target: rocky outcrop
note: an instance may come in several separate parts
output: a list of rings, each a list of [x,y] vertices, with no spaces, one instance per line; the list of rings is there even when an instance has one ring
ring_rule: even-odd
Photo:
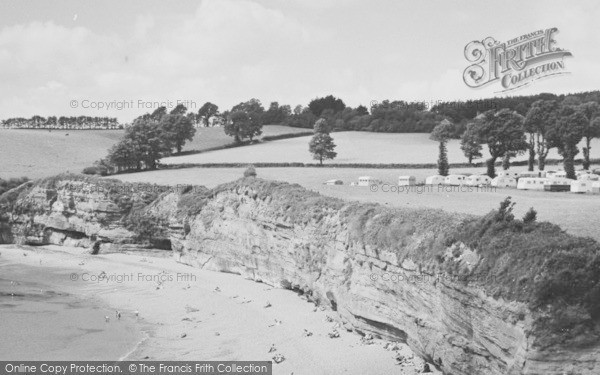
[[[54,243],[88,246],[91,241],[103,240],[109,246],[139,243],[141,234],[149,232],[168,239],[177,261],[209,270],[236,273],[253,280],[297,291],[316,303],[336,310],[345,327],[390,339],[407,342],[413,350],[448,374],[595,374],[600,372],[600,347],[597,340],[598,318],[589,297],[598,288],[598,281],[590,281],[588,270],[599,266],[597,243],[573,238],[546,224],[524,226],[507,212],[480,219],[430,210],[393,210],[374,205],[362,205],[321,197],[298,186],[252,179],[245,179],[210,190],[202,188],[149,195],[129,189],[130,202],[124,205],[121,195],[108,192],[96,193],[90,190],[96,182],[79,178],[74,180],[63,179],[51,185],[38,184],[20,197],[11,214],[12,235],[17,242]],[[553,278],[553,273],[571,272],[570,290]],[[528,253],[519,248],[536,236],[545,238]],[[554,253],[561,254],[560,262],[552,258]],[[524,276],[517,280],[513,268]],[[548,289],[546,280],[552,281],[554,289]],[[566,268],[556,271],[556,264]],[[78,186],[73,193],[72,182]]]
[[[133,217],[143,217],[143,210],[161,194],[161,190],[152,186],[125,184],[111,180],[104,180],[74,175],[42,180],[21,193],[11,208],[7,225],[10,229],[10,235],[12,242],[20,244],[37,245],[51,244],[91,248],[97,243],[101,252],[107,252],[155,247],[153,242],[167,241],[170,249],[170,242],[168,238],[143,238],[137,229]],[[146,228],[152,232],[168,230],[166,228]]]

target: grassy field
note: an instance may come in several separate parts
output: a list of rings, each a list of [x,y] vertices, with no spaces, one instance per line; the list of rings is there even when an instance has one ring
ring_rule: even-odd
[[[69,171],[78,173],[95,161],[106,156],[108,149],[120,139],[123,134],[123,130],[105,130],[101,131],[91,130],[53,130],[4,129],[0,131],[0,178],[6,178],[26,176],[32,178],[39,178]],[[223,128],[198,128],[193,141],[185,145],[184,151],[199,150],[223,146],[232,142],[232,138],[224,134]],[[269,136],[302,132],[307,130],[277,125],[271,125],[263,127],[263,136]]]
[[[67,171],[79,173],[85,167],[91,165],[94,161],[106,156],[108,148],[118,141],[123,133],[123,130],[52,130],[51,132],[47,130],[3,129],[0,133],[0,178],[6,178],[24,176],[34,178],[52,175]]]
[[[600,216],[600,195],[582,195],[570,193],[550,193],[509,189],[499,189],[488,191],[477,191],[467,192],[436,187],[426,191],[397,192],[384,192],[381,188],[374,192],[366,187],[353,187],[348,184],[357,180],[359,176],[368,175],[393,183],[397,180],[398,175],[415,175],[420,181],[430,174],[436,174],[435,170],[420,169],[400,170],[381,169],[321,168],[257,168],[258,176],[262,178],[296,183],[325,195],[354,201],[373,202],[396,207],[422,207],[442,209],[447,211],[482,215],[499,206],[500,201],[510,195],[516,203],[515,213],[519,218],[532,206],[538,211],[538,220],[549,221],[557,224],[572,234],[592,237],[600,241],[600,233],[597,229]],[[243,168],[188,168],[190,169],[167,170],[113,176],[124,181],[154,183],[164,185],[193,184],[211,187],[237,179],[243,175]],[[325,186],[322,182],[334,178],[344,180],[344,186]],[[473,173],[484,172],[481,168],[454,169],[454,173]]]
[[[353,132],[341,132],[332,134],[337,147],[335,151],[339,154],[333,162],[346,164],[354,163],[436,163],[438,154],[438,143],[429,139],[429,134],[417,133],[392,134],[388,133]],[[252,145],[250,149],[242,148],[213,151],[201,154],[170,157],[162,160],[164,164],[193,163],[290,162],[315,163],[308,151],[309,136],[281,140],[274,142]],[[450,163],[466,163],[467,161],[460,149],[460,142],[456,140],[451,140],[448,145],[448,158]],[[595,139],[592,144],[591,158],[600,158],[600,141]],[[554,148],[547,157],[561,159]],[[484,160],[490,156],[485,145],[483,149]],[[514,160],[526,160],[527,156],[523,155]]]
[[[186,144],[183,151],[191,151],[195,150],[200,151],[225,146],[223,145],[232,144],[233,138],[225,134],[223,128],[219,127],[214,128],[198,128],[193,141]],[[305,132],[310,129],[297,128],[279,125],[268,125],[263,127],[263,133],[261,137],[285,134],[292,134]]]

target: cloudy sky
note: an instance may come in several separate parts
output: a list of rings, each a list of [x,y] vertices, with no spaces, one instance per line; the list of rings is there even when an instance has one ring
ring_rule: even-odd
[[[574,56],[565,61],[569,75],[541,80],[512,94],[547,92],[562,93],[600,89],[600,3],[596,1],[491,1],[307,0],[269,0],[89,1],[3,0],[0,4],[0,117],[43,115],[69,115],[114,116],[125,122],[141,113],[153,110],[148,102],[188,100],[190,109],[197,110],[207,100],[226,108],[255,96],[266,105],[272,101],[294,105],[307,103],[314,97],[331,94],[341,97],[348,105],[369,104],[372,100],[393,99],[424,101],[493,97],[499,85],[473,90],[464,84],[462,74],[468,63],[464,56],[465,44],[491,36],[502,42],[539,29],[558,27],[557,46],[571,51]],[[81,107],[111,101],[133,101],[133,108],[104,110]]]

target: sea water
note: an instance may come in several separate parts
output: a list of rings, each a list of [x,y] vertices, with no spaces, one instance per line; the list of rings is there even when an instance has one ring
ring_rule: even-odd
[[[14,264],[10,264],[0,258],[0,360],[120,360],[133,349],[143,336],[135,318],[129,317],[115,318],[115,310],[89,298],[83,298],[69,288],[70,293],[65,292],[67,286],[61,287],[62,280],[52,269]],[[106,316],[110,317],[109,323],[104,320]]]

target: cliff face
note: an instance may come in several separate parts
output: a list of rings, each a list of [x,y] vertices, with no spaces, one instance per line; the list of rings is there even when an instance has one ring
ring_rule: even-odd
[[[405,341],[418,353],[449,374],[591,374],[599,371],[600,349],[596,347],[585,350],[554,349],[550,352],[533,349],[532,313],[524,303],[496,300],[485,293],[474,278],[473,286],[434,270],[424,248],[444,247],[442,232],[457,228],[461,218],[437,212],[412,212],[396,213],[400,220],[390,221],[385,212],[373,215],[360,224],[348,220],[355,208],[351,205],[342,206],[340,210],[324,209],[320,217],[306,221],[294,220],[284,206],[274,207],[269,196],[261,198],[256,188],[239,186],[215,195],[190,222],[190,232],[174,251],[181,262],[211,270],[237,273],[254,280],[311,294],[314,300],[336,309],[343,320],[362,332],[370,332],[390,339]],[[461,243],[457,243],[442,250],[440,262],[468,270],[477,267],[481,256]],[[365,236],[376,234],[380,237],[391,235],[389,246],[375,247],[364,243]],[[403,255],[392,249],[398,246],[404,248]],[[393,233],[385,233],[391,226]]]
[[[123,184],[108,180],[100,180],[74,176],[42,180],[37,184],[23,188],[16,194],[8,205],[10,209],[5,227],[9,227],[10,231],[5,230],[4,237],[11,238],[12,242],[19,244],[38,245],[52,244],[91,248],[96,244],[96,251],[106,252],[110,251],[133,250],[151,246],[152,242],[140,240],[139,232],[130,218],[136,214],[140,215],[150,202],[155,200],[159,193],[152,187],[144,186],[146,189],[127,184]]]
[[[535,308],[523,298],[513,298],[510,293],[493,292],[503,280],[490,279],[489,275],[505,275],[497,270],[499,266],[489,267],[491,255],[476,247],[459,240],[453,233],[465,233],[465,225],[474,219],[435,211],[411,210],[389,210],[373,205],[350,204],[309,193],[299,187],[250,179],[223,186],[211,191],[202,189],[191,192],[173,192],[161,194],[140,209],[145,217],[153,218],[153,231],[167,232],[177,261],[206,269],[240,274],[247,278],[306,294],[312,300],[336,310],[345,327],[408,343],[413,350],[449,374],[600,374],[600,347],[594,340],[582,345],[572,345],[573,341],[554,339],[562,332],[554,332],[546,322],[556,312],[547,308]],[[91,195],[80,187],[81,195],[72,195],[62,181],[57,187],[57,199],[51,203],[43,187],[35,187],[20,197],[12,215],[12,231],[16,241],[33,243],[37,241],[85,246],[98,237],[115,244],[139,241],[139,231],[123,224],[136,212],[119,210],[110,204],[115,200],[106,194]],[[574,314],[585,315],[577,302],[563,306]],[[546,336],[554,337],[551,344],[540,344]],[[510,257],[502,256],[501,261],[510,265]],[[78,239],[64,233],[82,233]],[[89,187],[90,182],[77,182]],[[539,273],[547,271],[540,265]]]

